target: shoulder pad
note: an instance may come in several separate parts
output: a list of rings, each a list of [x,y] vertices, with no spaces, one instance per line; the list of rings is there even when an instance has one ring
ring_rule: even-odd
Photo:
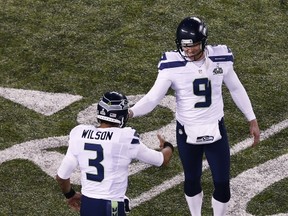
[[[213,46],[209,45],[207,47],[208,53],[208,57],[214,62],[234,62],[234,59],[233,54],[230,48],[225,45],[217,45]]]
[[[182,67],[186,65],[187,63],[180,55],[178,52],[179,51],[174,50],[176,51],[172,51],[163,53],[162,57],[161,58],[158,65],[158,70],[168,69],[171,68]]]
[[[125,130],[124,133],[125,134],[131,137],[132,138],[131,143],[132,144],[140,144],[140,140],[139,135],[136,130],[130,127],[125,127],[121,129]]]
[[[87,125],[81,124],[76,126],[70,131],[70,135],[72,133],[76,134],[74,133],[82,132],[84,130],[91,130],[95,129],[95,126],[91,125]]]
[[[70,132],[69,137],[70,139],[74,139],[76,136],[76,138],[79,137],[77,138],[84,136],[82,135],[86,133],[90,130],[95,130],[95,126],[91,125],[87,125],[82,124],[75,126]]]

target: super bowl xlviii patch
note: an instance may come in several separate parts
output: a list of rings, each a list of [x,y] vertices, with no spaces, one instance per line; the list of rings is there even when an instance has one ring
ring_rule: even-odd
[[[222,74],[223,74],[223,70],[220,66],[219,68],[219,64],[217,64],[217,66],[213,71],[213,75]]]

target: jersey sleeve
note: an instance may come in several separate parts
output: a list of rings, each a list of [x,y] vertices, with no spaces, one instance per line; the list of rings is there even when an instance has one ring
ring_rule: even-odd
[[[80,134],[82,133],[84,127],[88,129],[93,129],[94,126],[85,125],[87,126],[82,125],[78,125],[71,130],[69,136],[69,145],[65,156],[57,172],[57,174],[60,178],[65,179],[71,178],[70,177],[73,171],[77,166],[78,164],[77,155],[79,154],[81,146],[81,141],[79,141]]]
[[[65,179],[71,178],[70,177],[74,169],[77,167],[78,163],[77,158],[72,154],[70,149],[68,148],[67,152],[57,172],[57,174],[60,178]]]
[[[209,45],[207,46],[207,50],[209,58],[214,62],[230,62],[233,66],[234,61],[234,57],[231,49],[225,45],[221,45],[221,44],[219,45],[212,45],[214,46]]]
[[[247,93],[244,87],[240,81],[238,77],[233,68],[231,68],[228,73],[224,76],[224,82],[227,87],[228,88],[233,100],[236,105],[241,111],[244,114],[248,121],[250,121],[256,118],[256,117],[253,110],[251,102]]]
[[[250,121],[256,118],[249,98],[247,93],[245,89],[234,70],[234,59],[233,54],[230,48],[225,45],[218,45],[216,46],[207,46],[209,58],[214,62],[225,62],[226,71],[224,75],[223,80],[229,91],[235,104],[241,111],[244,114],[248,121]]]
[[[145,163],[152,164],[150,165],[158,166],[158,167],[162,165],[164,160],[164,156],[163,156],[162,152],[157,151],[149,148],[145,145],[142,143],[140,143],[138,151],[135,158]]]
[[[162,99],[163,99],[172,83],[169,79],[166,72],[159,69],[159,71],[158,75],[154,84],[147,94],[138,101],[131,109],[134,113],[134,117],[144,115],[152,111],[159,103]]]
[[[135,129],[129,128],[125,128],[125,135],[129,137],[131,141],[129,143],[129,155],[130,159],[137,159],[145,163],[147,163],[151,165],[160,166],[161,166],[164,160],[164,157],[162,153],[155,150],[149,148],[140,141],[139,135],[136,131]],[[131,137],[132,134],[132,139]]]

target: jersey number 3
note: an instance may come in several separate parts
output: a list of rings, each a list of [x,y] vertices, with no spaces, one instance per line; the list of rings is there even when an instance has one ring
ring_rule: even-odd
[[[89,159],[89,166],[92,166],[96,168],[97,172],[97,174],[86,173],[86,177],[88,180],[100,182],[104,179],[104,168],[102,164],[101,165],[101,161],[103,161],[103,149],[101,145],[97,144],[95,144],[85,143],[84,148],[86,150],[95,151],[96,155],[95,159]]]
[[[195,95],[197,96],[201,96],[205,97],[205,101],[196,103],[195,106],[195,108],[199,108],[208,107],[211,105],[211,84],[210,80],[207,79],[209,78],[202,78],[200,79],[195,79],[193,83],[193,90]]]

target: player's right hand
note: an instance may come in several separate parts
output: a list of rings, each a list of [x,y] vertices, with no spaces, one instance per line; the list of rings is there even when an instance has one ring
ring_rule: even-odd
[[[157,134],[157,136],[159,140],[160,143],[159,146],[161,150],[164,146],[164,144],[166,141],[163,137],[163,136],[159,134]]]

